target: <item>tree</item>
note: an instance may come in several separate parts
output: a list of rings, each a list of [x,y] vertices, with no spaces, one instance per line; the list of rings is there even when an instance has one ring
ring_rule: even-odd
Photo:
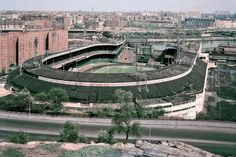
[[[114,96],[117,101],[121,103],[127,103],[125,104],[130,103],[133,101],[133,96],[132,92],[119,89],[118,89],[114,91],[116,92],[115,93]]]
[[[9,137],[9,141],[14,143],[25,144],[29,141],[29,135],[23,132],[17,132],[15,133]]]
[[[135,109],[136,114],[135,112],[136,118],[145,118],[146,114],[145,116],[145,110],[143,106],[137,102],[136,98],[134,98],[133,101]]]
[[[115,113],[114,117],[112,119],[112,125],[111,132],[124,133],[125,135],[125,139],[124,143],[127,143],[129,136],[132,135],[138,137],[140,137],[142,132],[140,125],[136,122],[133,122],[132,119],[134,116],[135,112],[135,108],[133,104],[133,96],[131,92],[129,92],[122,90],[119,89],[115,91],[115,96],[119,102],[123,103],[122,104],[120,108],[120,111]]]
[[[51,88],[53,89],[49,90],[48,95],[49,100],[53,102],[54,103],[60,102],[58,103],[64,102],[69,100],[69,97],[66,91],[60,88]]]
[[[28,110],[29,106],[30,105],[31,105],[33,100],[32,96],[31,96],[29,91],[26,89],[24,89],[17,94],[19,95],[12,95],[4,97],[0,99],[0,109],[9,111],[13,111],[24,112]]]
[[[38,93],[35,95],[35,99],[41,101],[45,101],[49,100],[48,95],[48,94],[44,92],[39,92],[41,93]]]
[[[79,131],[78,127],[70,122],[66,122],[64,125],[64,128],[62,132],[60,132],[59,141],[60,142],[70,142],[74,143],[81,142],[87,142],[87,138],[83,135],[78,133],[80,132]]]
[[[132,106],[131,108],[128,104],[124,104],[120,109],[120,112],[117,112],[113,118],[112,119],[112,129],[114,132],[123,133],[125,134],[125,141],[122,143],[127,143],[129,136],[132,135],[138,137],[142,136],[141,135],[141,128],[139,123],[135,122],[132,121],[133,113]]]
[[[66,91],[62,89],[58,88],[52,88],[48,93],[48,101],[49,101],[51,106],[49,107],[54,111],[52,112],[56,112],[61,111],[61,110],[63,107],[62,101],[63,102],[65,102],[69,100],[69,97]]]
[[[60,113],[63,108],[63,102],[65,102],[69,100],[69,98],[68,93],[64,90],[60,88],[52,88],[48,93],[42,92],[35,95],[35,99],[39,101],[42,101],[40,102],[45,104],[44,105],[43,107],[36,107],[37,111],[39,108],[39,111],[44,108],[47,110],[47,113],[57,114]]]

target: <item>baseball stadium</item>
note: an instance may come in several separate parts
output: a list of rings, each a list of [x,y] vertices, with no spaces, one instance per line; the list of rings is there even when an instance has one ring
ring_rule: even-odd
[[[35,57],[25,61],[23,65],[9,74],[6,87],[11,90],[16,91],[26,88],[33,93],[46,92],[55,87],[61,88],[67,91],[71,100],[76,102],[97,104],[101,103],[106,104],[111,104],[116,103],[114,97],[115,90],[120,89],[132,92],[137,101],[143,104],[148,108],[163,108],[168,116],[177,116],[188,119],[192,119],[196,118],[196,114],[203,109],[204,93],[206,82],[207,68],[207,64],[198,57],[201,52],[201,43],[183,43],[179,45],[175,44],[166,46],[166,48],[158,57],[154,57],[150,54],[148,55],[136,48],[127,47],[127,42],[124,38],[122,41],[94,44],[65,51],[52,54],[47,54]]]

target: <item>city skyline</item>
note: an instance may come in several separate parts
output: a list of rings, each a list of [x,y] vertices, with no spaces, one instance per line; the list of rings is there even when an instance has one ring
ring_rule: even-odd
[[[204,12],[208,13],[218,11],[229,11],[232,13],[236,12],[235,6],[236,4],[235,0],[225,0],[227,1],[217,0],[171,0],[167,1],[163,0],[148,0],[148,2],[144,0],[121,0],[117,1],[111,0],[88,0],[84,1],[80,0],[49,0],[51,1],[45,0],[40,0],[40,2],[35,0],[0,0],[0,10],[14,10],[33,11],[37,11],[41,10],[46,11],[54,11],[58,10],[63,11],[81,11],[79,10],[88,11],[162,11],[160,10],[167,11],[172,11],[176,12],[185,11],[197,11]]]

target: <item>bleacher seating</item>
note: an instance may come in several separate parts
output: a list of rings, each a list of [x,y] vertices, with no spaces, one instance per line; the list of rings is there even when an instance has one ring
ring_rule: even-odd
[[[31,91],[35,93],[49,90],[56,87],[64,89],[68,91],[70,98],[81,101],[98,102],[113,102],[113,94],[116,89],[130,90],[137,98],[140,93],[138,87],[88,87],[80,86],[64,85],[55,83],[51,83],[37,79],[35,76],[27,74],[24,70],[21,75],[18,69],[10,73],[7,81],[8,85],[11,85],[18,89],[27,88]],[[201,60],[197,59],[196,64],[190,74],[181,78],[175,80],[157,84],[147,85],[148,91],[141,87],[142,97],[144,99],[163,98],[165,97],[183,93],[188,93],[192,94],[201,92],[203,90],[205,75],[206,68],[206,64]],[[107,78],[104,78],[104,75],[100,75],[103,77],[97,77],[101,80],[96,79],[99,81],[102,81],[110,79],[114,81],[121,81],[119,80],[125,81],[130,80],[128,81],[134,80],[128,76],[119,78],[118,76],[125,76],[123,75],[107,75]],[[82,79],[87,79],[92,80],[95,75],[77,75],[69,76],[65,75],[70,73],[69,72],[62,75],[61,71],[56,72],[52,75],[57,75],[61,77],[65,77],[67,80],[71,77],[81,76],[85,78]],[[37,74],[45,74],[51,76],[50,71],[39,69]]]

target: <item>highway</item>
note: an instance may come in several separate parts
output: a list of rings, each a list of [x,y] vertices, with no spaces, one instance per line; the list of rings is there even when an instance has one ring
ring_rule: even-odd
[[[236,123],[230,122],[218,122],[196,121],[181,121],[159,120],[134,120],[139,122],[143,129],[143,134],[142,139],[155,141],[160,140],[176,140],[189,143],[198,145],[201,144],[207,145],[213,147],[216,145],[221,148],[222,147],[226,147],[232,151],[236,148]],[[38,115],[33,114],[29,115],[24,113],[18,113],[0,112],[0,136],[4,137],[4,136],[8,135],[13,131],[23,131],[31,134],[51,136],[55,138],[63,128],[64,121],[70,121],[78,125],[80,129],[81,133],[85,134],[88,137],[94,138],[100,130],[108,129],[111,125],[111,119],[83,118],[64,117],[62,116],[58,117]],[[118,135],[117,138],[122,138],[122,135]]]
[[[211,152],[216,153],[232,155],[236,155],[236,123],[230,122],[219,122],[197,121],[181,121],[159,120],[135,120],[140,123],[143,129],[143,135],[140,139],[156,142],[159,140],[172,140],[181,141],[193,145]],[[80,129],[80,132],[84,134],[92,139],[96,138],[98,131],[106,129],[111,126],[111,119],[106,119],[84,118],[66,117],[60,116],[60,117],[40,115],[33,114],[29,115],[25,113],[0,112],[0,141],[6,139],[13,132],[18,131],[22,131],[26,132],[30,134],[31,139],[36,140],[56,140],[61,130],[63,129],[63,125],[66,121],[70,121],[78,125]],[[114,138],[121,139],[125,137],[121,135],[119,135]],[[132,136],[131,140],[135,138]]]

